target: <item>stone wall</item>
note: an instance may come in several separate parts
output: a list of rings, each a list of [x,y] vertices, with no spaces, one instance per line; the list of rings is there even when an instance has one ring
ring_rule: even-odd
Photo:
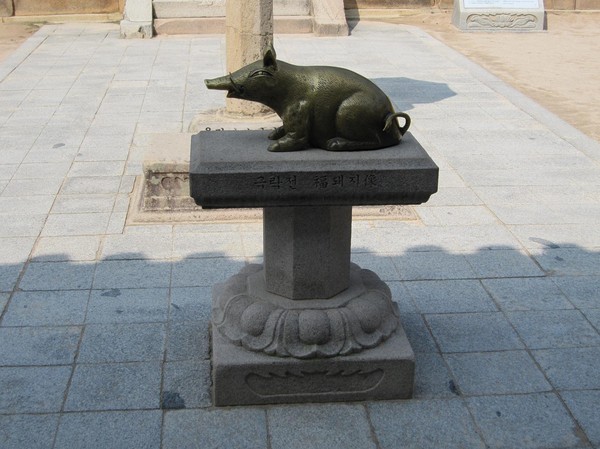
[[[53,15],[76,14],[102,14],[122,12],[124,6],[125,0],[0,0],[0,10],[11,14],[0,14],[1,15],[30,16]]]

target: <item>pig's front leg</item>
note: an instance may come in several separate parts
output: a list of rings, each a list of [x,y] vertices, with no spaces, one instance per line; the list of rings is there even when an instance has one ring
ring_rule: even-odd
[[[297,151],[305,149],[309,147],[309,141],[307,136],[298,136],[297,133],[292,132],[288,132],[285,136],[279,139],[275,142],[269,145],[268,150],[272,152],[286,152]]]
[[[272,152],[286,152],[302,150],[309,147],[309,105],[307,101],[301,101],[287,107],[281,116],[284,125],[276,130],[272,135],[278,135],[281,129],[283,134],[277,138],[276,142],[273,142],[267,149]]]
[[[277,140],[283,137],[286,133],[284,127],[285,126],[281,126],[277,128],[272,132],[268,135],[268,139],[273,140]]]

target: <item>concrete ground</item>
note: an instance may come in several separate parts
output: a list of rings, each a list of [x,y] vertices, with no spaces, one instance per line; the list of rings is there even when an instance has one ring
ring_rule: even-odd
[[[129,226],[125,221],[133,183],[153,134],[185,131],[195,115],[223,104],[223,93],[205,90],[202,79],[223,73],[223,38],[186,36],[139,41],[118,39],[118,27],[106,24],[44,26],[0,64],[0,430],[0,447],[5,448],[382,448],[510,448],[565,449],[600,448],[600,332],[600,232],[600,145],[476,64],[416,27],[362,21],[348,38],[276,37],[279,58],[295,63],[343,65],[374,79],[414,121],[411,129],[440,167],[440,189],[427,204],[415,207],[420,221],[368,219],[353,223],[353,261],[378,273],[390,286],[418,361],[414,400],[214,409],[210,398],[208,326],[211,286],[237,272],[246,263],[261,260],[261,224],[257,222]]]
[[[451,11],[414,9],[398,11],[397,17],[377,18],[384,22],[417,26],[469,58],[591,137],[600,141],[600,89],[600,48],[597,44],[600,34],[600,12],[594,11],[565,12],[547,11],[548,30],[542,33],[511,34],[501,33],[463,33],[451,24]],[[39,25],[18,23],[0,23],[0,61],[16,48],[36,30]]]

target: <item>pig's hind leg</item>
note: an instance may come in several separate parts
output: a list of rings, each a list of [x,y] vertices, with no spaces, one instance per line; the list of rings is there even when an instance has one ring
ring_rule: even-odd
[[[378,102],[366,93],[359,92],[344,100],[340,105],[336,114],[335,127],[336,137],[329,139],[326,143],[326,149],[330,151],[355,151],[379,149],[398,144],[398,139],[393,134],[383,131],[385,119],[388,113],[387,104]]]

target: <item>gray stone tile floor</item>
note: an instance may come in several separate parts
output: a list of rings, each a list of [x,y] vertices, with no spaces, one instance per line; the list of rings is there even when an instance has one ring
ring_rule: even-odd
[[[211,285],[237,272],[244,264],[261,260],[261,223],[129,225],[125,221],[130,192],[154,133],[186,131],[196,114],[222,107],[223,94],[205,89],[202,80],[224,73],[224,38],[217,36],[158,37],[152,40],[121,40],[115,24],[46,25],[0,66],[0,445],[1,449],[126,448],[168,449],[199,448],[459,448],[600,449],[600,230],[600,146],[464,57],[414,27],[361,22],[348,38],[275,36],[279,58],[298,64],[342,65],[370,77],[386,91],[398,108],[413,116],[412,131],[440,166],[440,190],[428,203],[415,208],[420,220],[410,222],[370,219],[354,222],[353,260],[386,278],[400,307],[402,322],[416,354],[417,371],[414,400],[342,404],[217,408],[211,404],[209,330]]]

